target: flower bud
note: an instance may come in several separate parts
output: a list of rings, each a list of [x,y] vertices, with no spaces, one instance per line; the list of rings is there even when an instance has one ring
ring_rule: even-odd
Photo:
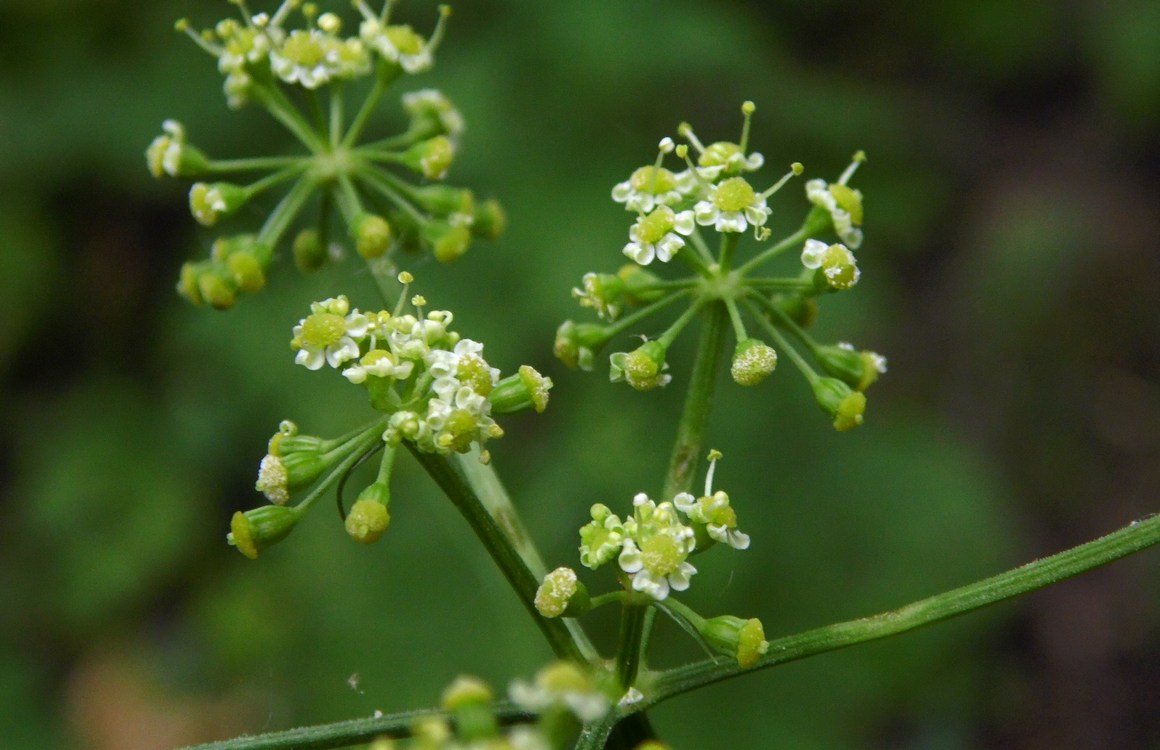
[[[477,678],[461,675],[444,690],[441,700],[442,708],[454,716],[459,739],[468,741],[488,739],[495,736],[499,730],[491,705],[494,696],[490,688],[482,681]]]
[[[213,226],[220,218],[232,214],[248,200],[249,194],[246,189],[230,183],[220,182],[210,184],[198,182],[191,187],[189,195],[190,210],[194,218],[204,226]]]
[[[858,391],[853,391],[844,381],[831,377],[818,377],[813,384],[813,391],[818,404],[834,419],[833,426],[838,432],[845,432],[862,424],[866,400],[865,395]]]
[[[568,319],[558,327],[554,344],[554,354],[562,362],[571,369],[579,368],[588,372],[592,369],[594,353],[606,343],[609,337],[606,329],[602,326],[594,324],[578,324]]]
[[[256,559],[261,551],[284,539],[294,527],[300,518],[301,512],[294,508],[277,505],[268,505],[244,512],[236,512],[231,519],[231,531],[227,536],[227,542],[251,559]]]
[[[362,491],[347,516],[344,523],[347,533],[354,539],[363,544],[370,544],[378,540],[389,526],[390,518],[388,510],[390,499],[389,485],[380,481],[372,484]]]
[[[244,250],[240,250],[231,254],[226,261],[226,265],[239,289],[248,293],[255,293],[263,288],[266,280],[262,263],[254,253]]]
[[[811,296],[793,295],[775,295],[772,300],[793,322],[803,328],[809,328],[817,320],[819,308],[816,298]]]
[[[745,620],[729,615],[725,615],[703,621],[697,629],[712,647],[721,653],[735,659],[742,668],[752,667],[767,652],[769,643],[765,640],[762,623],[756,618]]]
[[[314,229],[304,229],[296,235],[292,243],[292,253],[295,265],[300,272],[307,273],[319,270],[328,261],[328,254],[319,232]]]
[[[517,374],[501,379],[489,395],[493,414],[513,413],[533,407],[539,414],[546,409],[549,397],[548,392],[553,386],[552,380],[529,366],[525,365],[520,367]]]
[[[184,130],[181,124],[174,120],[166,120],[162,126],[164,134],[154,139],[146,150],[146,159],[149,170],[154,177],[159,178],[165,175],[173,177],[191,177],[203,173],[208,166],[208,161],[204,154],[194,147],[186,143]]]
[[[391,239],[391,228],[387,220],[380,216],[368,213],[362,213],[356,219],[352,227],[352,231],[357,252],[365,259],[373,259],[381,256],[389,250]]]
[[[441,217],[445,217],[457,214],[469,217],[474,215],[475,208],[473,192],[467,189],[456,188],[441,184],[437,184],[414,188],[411,194],[416,204],[429,213]]]
[[[814,277],[814,287],[820,291],[840,291],[849,289],[857,283],[860,277],[860,271],[857,267],[854,255],[845,245],[838,243],[828,245],[815,239],[807,239],[800,258],[803,266],[808,269],[816,269]]]
[[[841,380],[858,391],[863,391],[877,380],[878,376],[886,372],[886,359],[875,352],[865,351],[856,351],[850,344],[840,344],[836,346],[819,346],[815,353],[817,360],[828,374]]]
[[[750,338],[738,342],[733,357],[731,365],[731,375],[734,381],[740,385],[747,386],[754,386],[761,382],[773,372],[777,364],[777,355],[774,349],[758,339]]]
[[[615,320],[619,315],[623,307],[625,292],[625,284],[619,275],[605,274],[600,274],[589,272],[582,277],[582,287],[572,288],[572,296],[579,301],[580,306],[593,309],[601,319]]]
[[[445,177],[454,159],[455,149],[451,140],[443,134],[424,141],[417,143],[403,153],[401,160],[402,164],[430,179],[441,179]]]
[[[439,221],[432,221],[422,231],[423,239],[431,245],[434,257],[441,263],[448,263],[460,257],[466,253],[470,246],[472,238],[470,231],[466,226],[458,226]]]
[[[577,617],[591,610],[589,595],[585,586],[578,579],[574,570],[566,567],[560,567],[546,575],[536,593],[534,604],[538,612],[545,618],[568,617]]]
[[[660,341],[654,340],[646,342],[635,350],[627,353],[621,352],[614,353],[610,358],[610,381],[617,382],[623,380],[636,390],[647,391],[667,384],[672,377],[662,372],[666,368],[665,357],[666,349]]]
[[[228,310],[236,303],[236,285],[232,279],[227,279],[224,274],[211,267],[203,267],[198,276],[197,285],[201,298],[217,310]]]
[[[473,235],[491,241],[497,240],[503,233],[506,227],[506,215],[499,201],[490,199],[476,206],[473,216],[473,221],[470,228]]]
[[[313,484],[327,467],[321,448],[315,449],[303,448],[298,450],[288,451],[288,445],[278,444],[280,455],[269,454],[262,459],[255,488],[266,496],[273,503],[283,505],[287,503],[291,492]]]
[[[200,306],[206,302],[200,291],[200,275],[206,264],[202,263],[187,262],[182,265],[176,287],[178,293],[192,304]]]
[[[443,134],[455,139],[466,129],[462,116],[442,93],[434,89],[426,89],[402,95],[403,107],[411,117],[411,123],[407,131],[418,134],[422,137],[429,137],[434,135]]]

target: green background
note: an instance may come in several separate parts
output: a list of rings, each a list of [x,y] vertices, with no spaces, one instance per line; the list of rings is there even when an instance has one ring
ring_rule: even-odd
[[[564,318],[587,319],[567,294],[585,271],[616,269],[631,216],[609,200],[610,187],[653,158],[656,141],[687,119],[706,140],[737,138],[741,100],[757,102],[751,143],[767,157],[769,182],[791,161],[804,161],[808,176],[835,177],[858,147],[870,156],[854,182],[866,195],[866,235],[857,292],[826,301],[816,334],[887,353],[891,372],[872,389],[865,427],[836,435],[788,362],[762,387],[745,391],[723,378],[709,441],[725,453],[716,484],[729,491],[754,548],[704,557],[686,602],[703,612],[761,616],[770,637],[890,608],[1088,540],[1156,510],[1160,484],[1160,252],[1160,5],[1146,0],[1081,4],[952,0],[936,3],[459,2],[435,70],[398,88],[441,87],[470,125],[451,181],[503,199],[511,226],[499,243],[478,245],[456,265],[412,264],[421,291],[506,371],[529,362],[557,381],[548,413],[508,418],[494,458],[551,565],[575,564],[576,531],[592,501],[623,511],[636,491],[658,492],[689,362],[688,333],[672,354],[674,386],[644,395],[562,367],[549,355],[553,329]],[[287,541],[253,563],[223,544],[230,513],[258,504],[251,483],[267,437],[284,417],[317,434],[336,435],[368,415],[357,388],[294,366],[285,342],[309,301],[345,291],[362,308],[376,304],[367,274],[353,260],[306,279],[281,260],[266,291],[225,314],[188,307],[172,291],[180,263],[205,254],[214,234],[199,230],[186,211],[186,182],[151,180],[141,154],[166,117],[181,119],[194,142],[218,157],[272,154],[291,144],[260,110],[227,111],[213,62],[170,28],[179,15],[206,27],[232,10],[223,2],[7,0],[0,7],[0,378],[0,734],[8,747],[155,748],[431,704],[457,672],[475,673],[497,685],[531,673],[550,656],[532,624],[460,520],[408,458],[398,462],[390,532],[370,549],[351,543],[326,502]],[[1015,603],[894,639],[747,676],[659,707],[653,721],[675,748],[1088,748],[1160,746],[1160,577],[1151,551]],[[774,199],[774,232],[792,229],[807,205],[796,182]],[[695,644],[664,627],[653,656],[661,665],[699,657]],[[399,14],[425,33],[435,20],[434,3],[407,0]],[[392,98],[375,126],[385,132],[403,123]],[[607,648],[615,627],[601,612],[592,625]],[[584,577],[597,592],[611,583],[605,571]]]

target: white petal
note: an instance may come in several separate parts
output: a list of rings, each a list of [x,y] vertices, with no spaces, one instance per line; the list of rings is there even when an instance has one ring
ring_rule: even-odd
[[[802,250],[801,261],[804,267],[810,269],[815,269],[821,266],[821,258],[828,248],[827,244],[818,240],[812,239],[807,239]]]

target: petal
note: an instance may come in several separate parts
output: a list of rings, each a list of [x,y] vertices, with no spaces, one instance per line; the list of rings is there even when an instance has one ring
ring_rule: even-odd
[[[695,221],[693,211],[689,210],[685,210],[675,214],[673,221],[673,229],[678,233],[687,236],[691,234],[695,228]]]

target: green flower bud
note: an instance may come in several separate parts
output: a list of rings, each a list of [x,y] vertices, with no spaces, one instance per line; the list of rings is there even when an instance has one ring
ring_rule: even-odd
[[[654,340],[645,343],[632,352],[617,352],[610,356],[610,381],[617,382],[623,380],[636,390],[647,391],[666,384],[671,380],[671,376],[664,374],[666,349],[660,341]]]
[[[306,447],[290,451],[285,443],[292,438],[286,438],[278,444],[279,455],[268,454],[261,461],[255,488],[264,494],[273,503],[283,505],[288,502],[291,492],[312,485],[329,465],[325,458],[321,448],[313,449]]]
[[[818,404],[834,419],[833,426],[838,432],[845,432],[862,424],[866,398],[864,394],[853,390],[841,380],[831,377],[819,377],[813,384],[813,391]]]
[[[536,593],[534,604],[538,612],[545,618],[568,617],[577,617],[591,610],[589,595],[585,586],[578,579],[574,570],[566,567],[560,567],[546,575]]]
[[[530,366],[525,365],[520,367],[517,374],[501,379],[489,395],[493,414],[507,414],[534,408],[538,414],[546,409],[549,397],[548,393],[553,384],[551,379],[541,374]]]
[[[809,328],[817,320],[819,308],[816,298],[811,296],[791,295],[774,295],[773,301],[790,319],[802,328]]]
[[[205,267],[204,263],[185,262],[182,266],[176,288],[179,294],[191,303],[199,306],[205,304],[205,300],[200,291],[200,276]]]
[[[248,293],[254,293],[261,290],[264,286],[266,281],[263,267],[259,259],[251,252],[243,250],[232,253],[227,260],[226,265],[239,289]]]
[[[475,207],[471,229],[473,235],[491,241],[497,240],[503,233],[506,227],[506,215],[499,201],[492,198]]]
[[[615,320],[619,315],[623,307],[625,292],[625,283],[618,275],[600,274],[589,272],[582,277],[582,287],[572,288],[572,296],[579,301],[580,306],[593,309],[601,319]]]
[[[856,351],[850,344],[840,344],[836,346],[818,346],[815,354],[819,363],[828,374],[841,380],[858,391],[863,391],[877,380],[878,376],[886,371],[886,359],[874,352],[866,351]]]
[[[296,266],[300,272],[307,273],[319,270],[328,261],[328,254],[319,232],[314,229],[304,229],[295,236],[291,246],[293,258]]]
[[[741,341],[736,346],[731,365],[731,375],[734,381],[743,386],[754,386],[761,382],[773,372],[777,364],[777,355],[774,349],[758,339],[749,338]]]
[[[370,544],[378,540],[389,526],[390,518],[388,510],[390,499],[389,486],[384,482],[375,482],[362,491],[344,521],[346,532],[354,539],[363,544]]]
[[[497,735],[498,727],[491,705],[494,696],[488,685],[478,678],[462,675],[454,680],[442,693],[441,706],[454,717],[459,738],[467,741],[488,739]]]
[[[445,217],[456,214],[470,217],[474,215],[475,210],[474,197],[472,191],[439,184],[414,188],[411,194],[415,203],[429,213],[441,217]]]
[[[571,369],[579,368],[588,372],[592,369],[594,353],[608,341],[609,336],[605,327],[595,324],[577,324],[573,321],[569,320],[561,324],[557,330],[554,345],[554,354],[562,362]]]
[[[227,279],[225,275],[213,268],[203,267],[198,276],[197,285],[198,291],[202,299],[216,309],[225,310],[229,309],[236,303],[236,285],[232,278]]]
[[[438,221],[430,222],[423,230],[422,235],[424,240],[431,245],[434,257],[441,263],[448,263],[460,257],[466,253],[470,246],[472,238],[470,231],[466,226],[460,226]]]
[[[357,251],[365,260],[380,257],[389,249],[392,235],[390,224],[383,217],[368,213],[362,213],[356,219],[352,226],[352,233]]]
[[[277,505],[268,505],[244,512],[236,512],[231,519],[231,531],[227,536],[227,542],[251,559],[257,559],[260,552],[285,538],[295,526],[301,516],[301,512],[294,508]]]
[[[416,172],[421,174],[429,179],[443,179],[454,160],[455,148],[452,142],[447,136],[439,135],[433,138],[414,144],[401,156],[401,163]]]
[[[200,223],[206,226],[213,226],[220,218],[232,214],[249,200],[249,192],[244,188],[230,183],[220,182],[210,184],[199,182],[192,186],[189,195],[190,210],[194,218]]]
[[[725,615],[703,621],[697,629],[712,647],[721,653],[735,659],[742,668],[752,667],[767,652],[769,643],[765,640],[762,623],[756,618],[745,620],[729,615]]]

